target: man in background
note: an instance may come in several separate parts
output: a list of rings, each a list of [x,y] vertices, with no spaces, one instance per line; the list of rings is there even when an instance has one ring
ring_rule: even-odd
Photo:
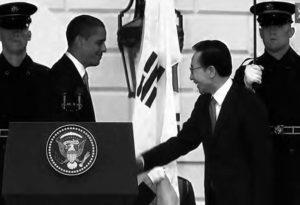
[[[52,106],[52,121],[76,121],[95,122],[95,115],[89,88],[88,79],[88,74],[85,68],[92,66],[96,66],[99,64],[103,54],[106,50],[105,42],[106,40],[106,30],[102,21],[92,16],[86,15],[81,15],[74,18],[69,24],[67,28],[66,34],[68,45],[68,50],[53,66],[50,72],[51,80],[51,86],[52,90],[51,94],[53,101],[51,102]]]
[[[15,2],[0,5],[0,39],[2,46],[2,52],[0,55],[0,123],[0,129],[9,129],[9,122],[24,121],[43,121],[48,119],[47,111],[48,111],[47,99],[48,89],[48,68],[42,65],[36,63],[31,59],[27,53],[27,44],[31,39],[31,31],[28,29],[31,22],[30,16],[36,12],[37,8],[35,5],[27,3]],[[2,183],[4,156],[6,140],[6,137],[0,135],[0,190],[2,194]],[[4,202],[0,199],[2,204]]]
[[[257,58],[255,64],[252,63],[248,65],[242,66],[237,70],[234,80],[241,85],[251,90],[253,90],[266,106],[269,114],[269,118],[271,125],[271,135],[274,145],[274,172],[274,192],[274,202],[279,205],[283,204],[290,205],[300,204],[300,132],[298,126],[300,126],[300,100],[299,96],[300,92],[300,56],[290,47],[290,39],[294,36],[295,30],[292,26],[292,15],[295,11],[295,5],[287,2],[263,2],[251,7],[250,10],[253,14],[255,9],[258,16],[257,20],[260,26],[259,30],[265,49],[264,54]]]

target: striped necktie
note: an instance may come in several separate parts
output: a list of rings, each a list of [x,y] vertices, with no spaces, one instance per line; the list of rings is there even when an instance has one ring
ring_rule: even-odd
[[[88,91],[89,89],[88,77],[88,73],[86,71],[83,77],[83,81],[87,89]]]
[[[212,132],[214,132],[216,121],[216,103],[217,103],[213,96],[212,95],[209,107],[209,112],[211,120],[212,130]]]

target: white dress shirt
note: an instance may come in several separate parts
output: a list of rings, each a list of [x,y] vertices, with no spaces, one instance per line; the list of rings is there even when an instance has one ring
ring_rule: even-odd
[[[75,66],[81,77],[82,79],[86,71],[84,67],[72,54],[67,51],[66,53],[65,53],[68,58],[72,61]]]
[[[216,105],[216,118],[217,120],[222,106],[222,104],[232,84],[232,79],[230,78],[228,78],[226,82],[212,95],[216,101],[217,102]]]

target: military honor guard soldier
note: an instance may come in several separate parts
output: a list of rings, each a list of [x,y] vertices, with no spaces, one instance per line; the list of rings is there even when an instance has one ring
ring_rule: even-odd
[[[9,129],[9,122],[22,121],[40,121],[47,120],[48,116],[47,112],[47,90],[48,68],[42,65],[35,63],[28,55],[26,50],[28,41],[31,41],[31,31],[28,29],[31,22],[30,16],[37,11],[37,7],[31,4],[22,2],[14,2],[0,5],[0,40],[2,44],[2,52],[0,55],[0,130]],[[4,157],[6,138],[1,135],[0,140],[0,190],[2,194],[2,181]],[[0,204],[4,203],[1,198]]]
[[[243,86],[253,90],[265,104],[268,110],[271,127],[271,136],[273,140],[275,152],[274,155],[275,172],[274,189],[274,204],[296,205],[300,205],[300,128],[300,100],[299,96],[300,92],[300,57],[293,49],[290,45],[290,40],[294,34],[295,30],[292,26],[292,16],[295,11],[295,5],[288,2],[270,1],[260,3],[250,8],[251,13],[256,12],[258,16],[257,20],[260,26],[259,30],[261,38],[265,47],[265,51],[261,56],[257,58],[255,64],[251,64],[242,66],[237,70],[234,80]]]

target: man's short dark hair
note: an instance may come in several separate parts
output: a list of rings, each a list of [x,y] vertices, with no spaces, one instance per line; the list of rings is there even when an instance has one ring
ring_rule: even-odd
[[[209,66],[214,66],[217,71],[219,75],[223,77],[230,76],[232,72],[232,61],[231,56],[229,50],[226,45],[222,42],[217,40],[208,40],[204,41],[201,41],[196,44],[192,47],[194,51],[198,52],[202,52],[202,56],[198,59],[200,64],[206,68]]]
[[[71,46],[74,41],[76,37],[76,36],[80,36],[85,38],[85,39],[89,38],[94,31],[94,29],[98,27],[102,27],[105,28],[105,26],[103,22],[97,18],[87,15],[82,15],[75,17],[68,25],[66,33],[66,34],[68,45],[69,46]]]

